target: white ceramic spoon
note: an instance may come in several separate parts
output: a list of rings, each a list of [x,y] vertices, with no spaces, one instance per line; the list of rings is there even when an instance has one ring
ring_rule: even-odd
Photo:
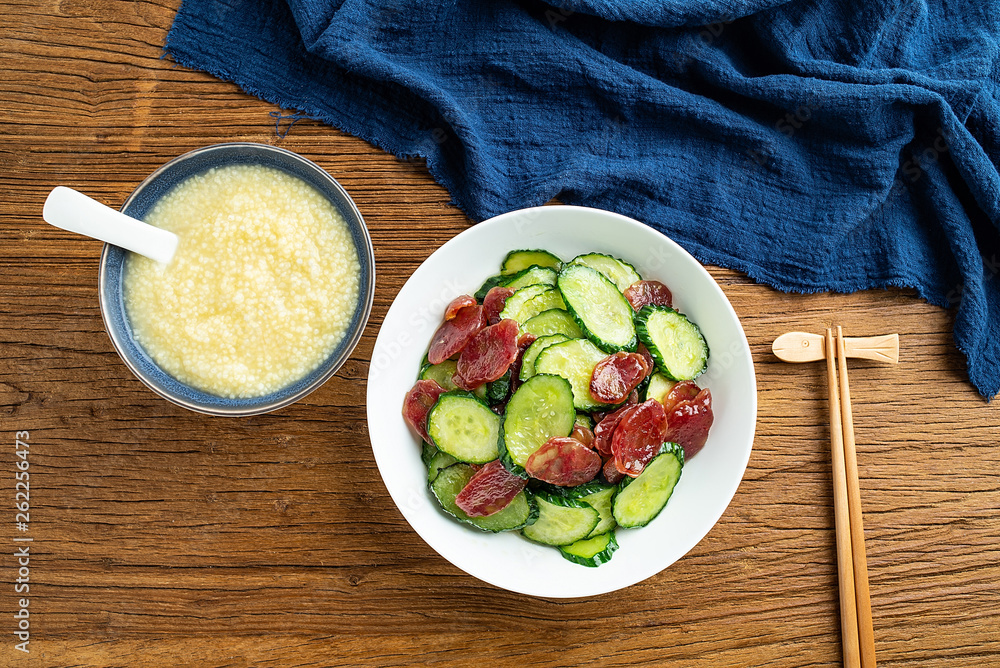
[[[100,240],[137,253],[161,263],[169,263],[175,253],[178,242],[177,235],[128,216],[68,187],[58,186],[50,192],[43,206],[43,219],[53,226]]]

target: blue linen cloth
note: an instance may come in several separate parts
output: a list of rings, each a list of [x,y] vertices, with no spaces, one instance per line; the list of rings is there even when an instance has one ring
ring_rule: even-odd
[[[1000,391],[1000,89],[1000,4],[994,0],[660,0],[570,0],[549,4],[536,0],[184,0],[165,46],[177,62],[228,79],[261,98],[326,122],[401,157],[420,156],[460,208],[475,220],[551,200],[607,209],[640,219],[676,239],[702,262],[732,267],[785,292],[850,291],[888,286],[911,287],[933,304],[955,307],[954,340],[967,357],[969,378],[988,399]]]

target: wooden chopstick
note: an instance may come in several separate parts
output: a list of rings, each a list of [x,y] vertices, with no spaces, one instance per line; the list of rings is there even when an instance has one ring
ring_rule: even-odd
[[[837,325],[837,354],[840,388],[840,406],[849,514],[850,538],[853,560],[853,573],[861,664],[862,668],[876,668],[870,597],[856,450],[844,338],[842,327]],[[831,425],[835,421],[831,413]]]
[[[854,576],[854,566],[848,498],[842,416],[839,397],[833,332],[827,327],[825,339],[829,397],[831,441],[835,515],[836,541],[844,665],[850,668],[860,668],[860,651]]]

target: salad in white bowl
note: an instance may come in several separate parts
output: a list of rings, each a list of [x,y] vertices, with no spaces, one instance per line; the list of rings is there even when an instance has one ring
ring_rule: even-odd
[[[637,582],[666,568],[704,537],[724,511],[741,480],[752,445],[756,411],[756,392],[750,352],[736,315],[714,280],[692,257],[660,233],[624,216],[578,207],[543,207],[504,214],[465,231],[430,256],[404,285],[384,320],[373,354],[368,391],[369,430],[379,470],[397,506],[417,532],[445,558],[472,575],[505,589],[547,597],[578,597],[608,592]]]

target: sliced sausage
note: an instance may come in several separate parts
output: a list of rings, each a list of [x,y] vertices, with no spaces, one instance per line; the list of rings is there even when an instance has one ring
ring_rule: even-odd
[[[454,318],[444,322],[435,333],[432,339],[428,353],[428,361],[432,364],[439,364],[450,358],[461,351],[472,338],[487,324],[482,306],[477,305],[460,308]]]
[[[647,305],[672,306],[672,295],[666,285],[658,281],[649,281],[643,280],[632,284],[623,293],[636,312]]]
[[[500,286],[495,286],[488,291],[483,301],[483,307],[489,324],[496,324],[500,319],[499,315],[504,308],[506,301],[514,292],[512,289]]]
[[[667,431],[667,416],[661,404],[655,400],[651,399],[632,408],[624,415],[615,430],[612,442],[612,450],[616,466],[621,473],[634,477],[638,476],[646,465],[656,454],[664,442]]]
[[[533,478],[559,486],[576,486],[593,480],[600,471],[602,464],[601,456],[572,437],[551,438],[529,457],[525,465],[526,472]]]
[[[407,423],[427,442],[431,442],[427,432],[427,416],[439,398],[445,391],[435,380],[419,380],[411,389],[404,398],[403,415]]]
[[[598,362],[592,373],[590,385],[591,394],[601,402],[613,404],[621,403],[642,381],[649,374],[651,367],[641,354],[628,352],[617,352]]]
[[[451,320],[457,316],[459,310],[467,306],[474,306],[478,304],[474,297],[467,295],[461,295],[453,300],[447,307],[445,313],[445,321]]]
[[[495,381],[505,374],[517,358],[519,350],[518,345],[518,325],[514,320],[506,319],[494,325],[487,326],[474,335],[462,351],[458,360],[455,378],[455,383],[464,389],[471,390],[487,382]]]
[[[455,499],[455,504],[470,517],[479,517],[491,515],[505,508],[525,486],[526,480],[511,473],[496,459],[481,467],[470,479]]]
[[[694,456],[703,448],[707,440],[710,429],[714,421],[714,415],[710,390],[706,388],[700,391],[693,399],[678,402],[667,415],[667,431],[665,440],[676,442],[684,448],[685,460]]]

